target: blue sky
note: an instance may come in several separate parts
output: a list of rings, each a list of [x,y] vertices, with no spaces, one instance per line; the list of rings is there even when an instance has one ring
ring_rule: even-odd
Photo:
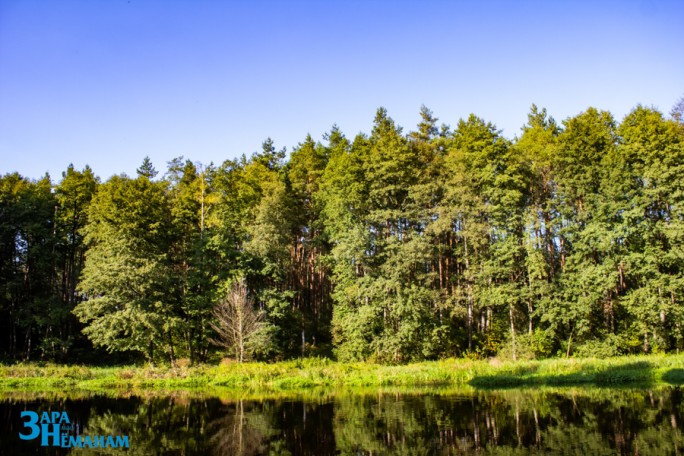
[[[684,93],[684,53],[681,40],[684,2],[678,1],[468,1],[256,1],[248,2],[148,0],[68,1],[1,0],[0,5],[0,174],[15,171],[35,179],[47,172],[57,181],[70,162],[80,169],[88,163],[103,180],[122,171],[132,176],[146,154],[161,171],[169,160],[180,155],[207,164],[254,152],[269,135],[278,148],[296,146],[309,133],[317,140],[336,123],[348,137],[370,130],[376,109],[382,105],[407,132],[418,123],[420,105],[426,104],[442,122],[452,125],[471,112],[497,125],[509,139],[519,133],[532,103],[545,108],[559,121],[593,106],[611,111],[619,121],[638,102],[667,112]]]

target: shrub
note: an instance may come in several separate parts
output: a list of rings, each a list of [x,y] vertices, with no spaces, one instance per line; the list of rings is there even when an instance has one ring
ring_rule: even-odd
[[[625,353],[624,347],[626,346],[624,342],[620,336],[613,334],[608,334],[602,339],[594,339],[584,342],[582,345],[578,346],[573,355],[577,357],[588,358],[606,358],[618,356]]]
[[[514,344],[512,338],[502,345],[497,354],[497,358],[504,360],[512,360],[515,351],[515,360],[529,360],[549,357],[553,346],[553,339],[546,331],[537,329],[531,334],[527,333],[517,335]]]

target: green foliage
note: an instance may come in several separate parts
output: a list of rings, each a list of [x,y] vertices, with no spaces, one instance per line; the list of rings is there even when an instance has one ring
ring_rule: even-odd
[[[17,173],[0,177],[0,316],[0,328],[5,336],[0,344],[0,353],[10,357],[28,359],[34,356],[51,359],[65,359],[74,347],[83,343],[76,333],[75,322],[70,312],[78,299],[75,288],[83,262],[84,249],[81,230],[85,223],[85,210],[97,184],[90,168],[78,173],[70,166],[55,191],[48,176],[35,182],[22,178]]]
[[[259,328],[246,343],[246,349],[249,359],[253,359],[257,361],[266,361],[275,359],[280,355],[282,351],[279,347],[278,343],[278,327],[271,323],[267,323],[259,327]]]
[[[14,173],[0,179],[0,348],[10,358],[66,359],[90,349],[80,330],[99,348],[172,362],[187,358],[191,364],[222,356],[209,342],[214,338],[212,309],[235,278],[245,277],[249,296],[265,317],[258,336],[246,348],[256,359],[277,360],[329,353],[344,361],[370,360],[393,364],[458,356],[521,359],[668,352],[684,349],[684,187],[684,130],[674,110],[672,120],[654,109],[638,106],[619,123],[609,112],[591,108],[559,123],[533,104],[519,139],[505,139],[493,124],[473,114],[457,121],[455,129],[437,125],[437,118],[423,105],[416,130],[405,133],[382,107],[377,110],[370,133],[348,140],[335,125],[320,143],[308,135],[289,155],[267,138],[259,152],[214,166],[173,158],[162,180],[152,181],[158,173],[147,156],[134,179],[117,175],[101,186],[89,167],[80,172],[70,167],[56,187],[47,178],[33,182]]]
[[[551,357],[554,340],[553,342],[552,331],[537,329],[531,334],[528,333],[517,335],[515,340],[509,339],[500,349],[497,353],[496,359],[507,360],[529,360],[546,358]],[[595,356],[592,354],[587,354],[583,356]]]
[[[170,238],[168,201],[162,185],[142,176],[135,179],[119,176],[115,176],[99,188],[93,199],[89,212],[89,222],[85,230],[89,250],[79,289],[89,298],[75,307],[74,312],[86,326],[84,332],[96,346],[104,346],[110,351],[130,351],[143,353],[153,360],[158,349],[165,351],[172,348],[165,342],[172,337],[178,323],[173,311],[173,299],[168,293],[171,278],[168,254]]]
[[[606,358],[618,356],[624,354],[629,346],[625,344],[622,337],[612,334],[607,334],[604,338],[600,339],[589,340],[576,348],[575,355],[581,357]]]
[[[155,178],[158,173],[154,167],[149,157],[150,156],[146,156],[143,161],[140,167],[136,171],[139,177],[145,177],[151,180],[151,179]]]

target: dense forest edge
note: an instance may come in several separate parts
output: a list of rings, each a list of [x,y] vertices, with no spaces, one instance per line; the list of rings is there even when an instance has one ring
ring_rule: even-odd
[[[170,161],[162,175],[146,157],[134,177],[115,175],[103,183],[88,166],[79,171],[70,165],[56,185],[48,175],[36,181],[13,173],[0,177],[0,358],[6,362],[45,361],[64,363],[115,364],[143,362],[193,366],[226,358],[269,362],[300,358],[392,364],[459,358],[521,361],[557,357],[607,357],[636,354],[678,353],[684,346],[684,98],[667,116],[653,108],[637,106],[619,123],[609,112],[591,108],[560,123],[533,105],[519,137],[508,139],[491,123],[472,115],[449,128],[423,106],[416,129],[405,134],[382,107],[376,112],[371,132],[349,139],[335,126],[318,142],[309,135],[288,154],[266,139],[261,151],[215,166],[179,157]]]

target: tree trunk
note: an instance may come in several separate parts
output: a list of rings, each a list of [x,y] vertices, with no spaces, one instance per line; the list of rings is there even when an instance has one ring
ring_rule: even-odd
[[[467,322],[468,344],[468,351],[472,351],[472,339],[473,309],[473,303],[472,288],[470,282],[467,285]],[[468,239],[464,238],[464,250],[465,256],[466,270],[469,270],[468,247],[467,240]]]
[[[513,361],[517,361],[517,355],[516,350],[517,352],[516,341],[516,335],[514,323],[513,309],[513,305],[511,303],[509,306],[509,315],[510,325],[512,344],[512,353]]]
[[[168,332],[169,346],[170,351],[169,354],[171,367],[174,368],[175,366],[175,358],[173,341],[172,336],[170,331]]]

